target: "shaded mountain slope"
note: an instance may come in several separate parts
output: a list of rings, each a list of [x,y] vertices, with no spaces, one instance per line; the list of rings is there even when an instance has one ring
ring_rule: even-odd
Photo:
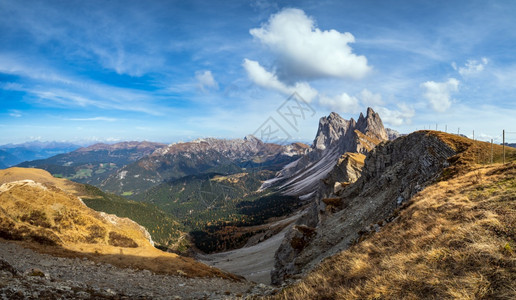
[[[60,154],[69,152],[81,147],[72,143],[52,142],[45,142],[33,141],[20,144],[12,144],[0,145],[0,149],[12,155],[4,162],[7,168],[23,162],[38,159],[43,159]],[[0,153],[0,162],[2,162],[2,158]]]
[[[1,149],[0,150],[0,169],[8,168],[8,167],[20,162],[20,159],[12,154],[8,152]]]
[[[387,224],[377,232],[373,231],[361,237],[361,242],[326,260],[298,284],[287,288],[276,298],[283,299],[470,299],[516,299],[516,192],[516,164],[505,165],[475,166],[446,181],[440,181],[423,190],[408,202],[391,223]]]

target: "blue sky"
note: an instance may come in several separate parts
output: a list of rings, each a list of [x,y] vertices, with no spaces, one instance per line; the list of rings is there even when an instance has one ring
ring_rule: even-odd
[[[161,1],[47,1],[1,0],[0,8],[0,144],[33,140],[49,140],[83,142],[133,140],[172,142],[204,137],[236,138],[260,131],[267,123],[276,126],[291,140],[311,141],[315,135],[319,118],[335,111],[347,118],[355,117],[369,106],[379,112],[386,126],[405,133],[424,128],[440,129],[472,135],[474,129],[476,138],[500,140],[502,129],[516,132],[516,8],[515,1]],[[294,91],[306,102],[306,114],[289,123],[279,109]]]

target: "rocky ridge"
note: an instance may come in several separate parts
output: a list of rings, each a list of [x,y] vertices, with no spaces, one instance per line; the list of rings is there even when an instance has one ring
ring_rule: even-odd
[[[336,165],[320,183],[317,195],[319,199],[338,196],[343,189],[348,185],[356,182],[361,175],[362,170],[366,156],[360,153],[355,153],[347,152],[340,157]]]
[[[354,184],[348,185],[336,198],[321,198],[314,202],[287,234],[275,255],[275,267],[272,273],[272,282],[278,284],[312,268],[323,259],[347,248],[360,237],[360,233],[370,230],[378,230],[384,222],[388,222],[395,210],[438,176],[449,164],[448,159],[457,153],[452,147],[437,137],[427,132],[421,131],[402,137],[390,142],[381,144],[372,150],[367,156],[360,178]]]

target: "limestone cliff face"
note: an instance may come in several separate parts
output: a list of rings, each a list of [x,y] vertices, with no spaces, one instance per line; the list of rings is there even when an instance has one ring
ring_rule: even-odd
[[[324,117],[320,118],[318,130],[316,136],[312,145],[312,149],[325,150],[332,147],[336,146],[341,137],[346,135],[347,132],[351,129],[351,130],[356,127],[356,123],[354,119],[348,120],[343,119],[341,116],[334,112],[332,112],[328,117]]]
[[[349,121],[344,119],[336,113],[332,112],[329,116],[320,118],[318,131],[309,152],[297,160],[287,165],[277,174],[276,178],[264,183],[262,189],[273,187],[279,188],[285,195],[301,196],[305,199],[309,199],[314,198],[319,187],[320,181],[324,179],[334,168],[342,154],[348,152],[365,154],[372,150],[377,144],[388,140],[388,135],[384,127],[380,117],[373,109],[369,108],[365,117],[362,113],[356,122],[352,117]]]
[[[364,161],[366,156],[360,153],[355,153],[347,152],[340,157],[336,165],[320,183],[317,196],[319,199],[333,197],[339,195],[345,187],[357,181],[361,174],[362,169],[364,165]]]
[[[401,137],[393,141],[380,144],[368,153],[360,178],[354,183],[347,186],[333,198],[320,198],[313,202],[312,206],[306,210],[305,214],[287,234],[275,256],[275,267],[272,273],[272,282],[278,284],[312,268],[323,259],[347,248],[360,237],[360,232],[374,229],[389,220],[396,208],[409,199],[440,175],[443,169],[449,165],[448,159],[457,153],[450,146],[437,137],[426,132],[417,132],[407,136]]]

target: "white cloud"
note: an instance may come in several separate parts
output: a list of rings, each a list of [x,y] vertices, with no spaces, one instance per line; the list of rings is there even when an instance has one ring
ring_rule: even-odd
[[[369,106],[374,106],[383,105],[383,101],[381,95],[377,93],[378,94],[373,93],[367,89],[363,89],[359,95],[359,97],[362,103]]]
[[[465,65],[464,67],[457,67],[456,63],[454,62],[452,63],[452,67],[457,71],[458,71],[461,76],[467,76],[476,74],[482,72],[487,64],[488,64],[488,59],[484,57],[479,61],[475,60],[468,60]]]
[[[415,110],[404,103],[400,103],[397,105],[398,109],[397,110],[393,110],[383,107],[375,107],[375,111],[379,113],[381,117],[383,122],[392,126],[398,126],[411,123],[411,119],[415,114]]]
[[[321,30],[315,26],[315,21],[299,9],[285,9],[280,12],[271,16],[267,23],[258,28],[251,29],[250,33],[263,44],[267,46],[272,52],[278,56],[278,74],[285,80],[294,81],[300,79],[309,79],[325,77],[332,77],[361,79],[370,71],[371,67],[367,65],[366,57],[354,54],[349,44],[355,42],[354,36],[350,32],[341,33],[335,30]]]
[[[443,112],[450,108],[452,102],[451,98],[451,94],[458,91],[459,82],[456,78],[451,78],[445,82],[440,82],[430,81],[424,82],[421,86],[426,89],[426,90],[423,96],[429,103],[432,108],[433,109],[438,112]]]
[[[208,88],[218,89],[218,84],[214,78],[212,73],[208,70],[203,70],[205,71],[198,71],[194,74],[198,82],[200,89],[204,91]]]
[[[269,72],[262,67],[258,62],[247,59],[244,59],[243,66],[247,73],[250,79],[256,84],[262,87],[269,89],[278,91],[286,95],[289,95],[295,92],[297,92],[305,101],[310,102],[318,96],[318,92],[314,89],[306,82],[298,82],[293,85],[287,85],[279,80],[277,76],[273,73]]]
[[[328,97],[321,95],[319,98],[319,104],[339,113],[356,113],[360,111],[359,101],[356,97],[348,95],[347,93],[343,93],[335,97]]]

